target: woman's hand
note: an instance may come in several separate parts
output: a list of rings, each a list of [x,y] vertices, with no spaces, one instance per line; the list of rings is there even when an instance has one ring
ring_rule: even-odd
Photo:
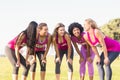
[[[45,66],[46,60],[47,59],[42,59],[42,66]]]
[[[27,59],[26,61],[26,65],[30,65],[30,63]]]
[[[33,58],[30,62],[30,66],[31,65],[37,61]]]
[[[58,61],[60,64],[61,60],[60,62],[60,57],[57,57],[55,60],[56,64]]]
[[[83,62],[84,60],[84,58],[82,57],[80,57],[79,63]]]
[[[46,60],[44,59],[42,59],[42,63],[46,63]]]
[[[107,65],[110,63],[109,58],[107,56],[104,60],[104,64]]]
[[[93,62],[93,61],[90,56],[89,58],[88,56],[87,61],[91,63]]]
[[[100,60],[100,56],[97,56],[96,58],[96,62],[99,63],[100,63],[101,59]]]
[[[73,60],[70,58],[68,58],[67,61],[68,62],[71,64],[73,63]]]
[[[20,60],[17,60],[16,67],[20,67]]]

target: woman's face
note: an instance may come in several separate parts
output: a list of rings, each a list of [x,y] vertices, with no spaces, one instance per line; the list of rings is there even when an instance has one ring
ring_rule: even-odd
[[[72,30],[74,36],[77,37],[79,37],[80,33],[80,29],[76,27]]]
[[[45,36],[47,35],[48,31],[48,27],[46,26],[44,26],[40,29],[39,30],[40,35]]]
[[[86,21],[84,23],[84,30],[87,31],[90,29],[91,25],[91,24]]]
[[[58,31],[58,35],[63,36],[65,33],[65,27],[59,27],[57,33]]]

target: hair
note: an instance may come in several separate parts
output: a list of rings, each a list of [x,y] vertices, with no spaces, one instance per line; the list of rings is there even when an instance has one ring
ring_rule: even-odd
[[[87,21],[90,25],[91,23],[91,27],[94,29],[99,29],[96,23],[93,19],[89,18],[84,20]]]
[[[19,34],[18,37],[19,37],[21,33],[24,33],[26,37],[26,44],[29,49],[29,54],[34,54],[34,49],[36,42],[36,35],[37,31],[36,30],[38,25],[35,21],[31,21],[26,29]],[[16,40],[16,42],[17,42],[17,41]]]
[[[64,27],[66,26],[62,23],[58,23],[55,28],[53,32],[52,38],[53,36],[53,38],[56,37],[57,33],[58,35],[58,30],[60,27]]]
[[[68,31],[71,36],[74,36],[73,31],[74,28],[79,28],[80,32],[81,33],[82,33],[84,29],[83,29],[82,25],[77,22],[73,22],[75,23],[71,23],[68,28]]]
[[[40,23],[38,27],[40,29],[44,28],[43,27],[43,26],[47,26],[47,24],[45,23]]]

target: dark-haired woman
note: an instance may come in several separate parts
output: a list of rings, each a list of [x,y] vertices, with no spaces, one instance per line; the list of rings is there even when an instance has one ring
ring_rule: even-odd
[[[65,27],[64,24],[60,23],[59,22],[54,30],[53,35],[53,42],[55,49],[56,53],[55,62],[56,65],[55,66],[56,80],[60,80],[60,69],[61,63],[64,55],[65,53],[68,63],[67,61],[68,65],[68,71],[69,69],[68,76],[68,80],[72,80],[73,68],[72,64],[73,58],[73,51],[71,43],[71,40],[69,34],[65,31]]]
[[[71,37],[71,39],[75,48],[77,52],[80,56],[80,80],[84,80],[86,69],[86,62],[88,66],[89,80],[93,80],[94,71],[93,64],[94,56],[95,56],[92,50],[84,39],[83,36],[85,33],[84,31],[83,33],[83,29],[82,25],[76,22],[73,23],[72,22],[69,26],[68,31],[70,33]],[[81,45],[81,49],[79,49],[77,44]]]
[[[5,47],[5,51],[6,55],[11,63],[13,67],[13,72],[12,79],[14,80],[18,80],[18,73],[20,65],[20,64],[22,65],[24,69],[23,73],[22,80],[26,80],[26,76],[27,77],[30,66],[31,65],[29,65],[27,60],[29,55],[34,55],[34,59],[33,57],[34,60],[32,60],[33,62],[31,63],[34,63],[36,59],[35,57],[34,50],[35,45],[37,28],[38,24],[34,21],[33,21],[31,22],[30,22],[27,28],[28,29],[26,29],[20,33],[20,34],[10,41],[9,42],[7,46]],[[26,59],[22,56],[20,52],[19,52],[22,47],[25,47],[23,46],[27,46],[27,54]]]

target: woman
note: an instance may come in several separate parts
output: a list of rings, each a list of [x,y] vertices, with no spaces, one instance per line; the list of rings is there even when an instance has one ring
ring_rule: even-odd
[[[34,50],[35,43],[36,37],[36,32],[38,24],[34,21],[30,22],[27,28],[18,35],[18,36],[11,40],[5,48],[5,51],[6,55],[11,63],[13,67],[13,72],[12,79],[14,80],[18,80],[18,73],[20,65],[21,63],[24,69],[23,73],[22,80],[26,80],[26,76],[27,77],[30,65],[29,65],[27,60],[29,55],[34,55],[34,57],[31,63],[34,63],[36,59],[35,57]],[[27,54],[26,59],[19,53],[21,52],[19,52],[22,47],[25,47],[23,46],[27,46]]]
[[[105,63],[106,69],[106,80],[111,80],[112,76],[112,73],[111,64],[116,58],[119,54],[120,52],[120,44],[119,42],[108,37],[103,34],[97,26],[96,22],[93,20],[89,18],[90,19],[86,19],[84,23],[84,27],[87,33],[84,35],[85,40],[87,41],[92,48],[95,53],[96,54],[98,59],[97,62],[98,60],[97,64],[100,78],[100,80],[104,80],[105,73],[104,70],[103,66]],[[102,52],[102,53],[99,57],[99,54],[96,48],[97,46],[101,46]]]
[[[40,77],[41,75],[41,80],[45,80],[46,65],[46,57],[50,46],[51,40],[51,36],[48,32],[48,28],[46,23],[40,23],[37,29],[38,29],[38,33],[36,41],[35,52],[39,60],[40,65],[41,69],[40,72],[41,70]],[[32,80],[36,79],[35,78],[35,73],[36,65],[32,65],[31,68],[32,66],[31,70],[32,74]]]
[[[93,80],[94,70],[93,66],[94,54],[92,50],[91,51],[91,47],[90,49],[89,46],[86,42],[83,37],[85,33],[84,31],[83,33],[83,29],[82,25],[76,22],[75,22],[71,24],[70,23],[68,30],[69,34],[70,32],[71,38],[71,39],[76,50],[78,54],[79,56],[80,54],[80,60],[81,58],[80,63],[80,80],[84,80],[86,68],[86,62],[88,66],[89,80]],[[77,44],[80,44],[81,45],[81,49],[79,49]]]
[[[56,53],[55,62],[56,65],[55,66],[56,80],[60,80],[60,68],[63,56],[64,56],[65,53],[66,55],[66,59],[67,57],[69,71],[68,74],[68,80],[72,80],[73,68],[72,64],[73,58],[73,49],[72,48],[70,36],[66,33],[64,24],[60,23],[59,22],[54,30],[53,35],[53,42],[55,49]]]

